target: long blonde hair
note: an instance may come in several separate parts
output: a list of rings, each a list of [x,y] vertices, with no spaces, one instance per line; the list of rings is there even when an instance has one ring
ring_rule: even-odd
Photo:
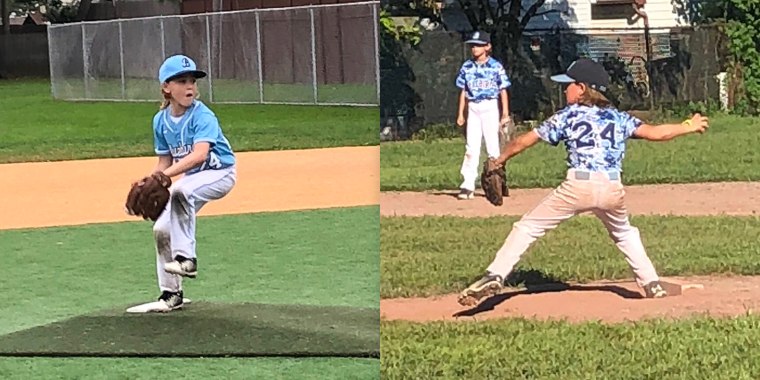
[[[611,107],[611,102],[605,95],[598,91],[592,88],[585,84],[583,93],[580,95],[577,103],[583,105],[591,107],[596,106],[602,108]]]
[[[159,109],[163,110],[170,106],[171,94],[166,92],[162,89],[160,89],[160,90],[163,100],[161,101]]]
[[[161,87],[160,91],[163,98],[159,106],[159,110],[163,110],[170,106],[171,102],[171,94],[166,92]],[[196,90],[194,96],[195,99],[199,99],[200,95],[200,91]]]

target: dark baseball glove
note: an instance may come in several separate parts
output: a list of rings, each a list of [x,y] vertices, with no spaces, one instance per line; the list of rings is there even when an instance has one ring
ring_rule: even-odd
[[[508,187],[506,183],[506,173],[503,165],[497,165],[494,159],[489,158],[484,161],[481,177],[481,186],[485,194],[486,199],[492,204],[496,206],[501,206],[503,203],[503,197],[508,196]]]
[[[157,172],[149,176],[145,177],[137,182],[133,183],[126,200],[125,209],[128,215],[139,216],[146,220],[156,221],[164,210],[170,198],[169,188],[172,183],[172,179],[161,172]]]

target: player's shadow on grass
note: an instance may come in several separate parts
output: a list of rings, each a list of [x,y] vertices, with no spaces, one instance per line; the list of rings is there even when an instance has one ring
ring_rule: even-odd
[[[508,276],[505,282],[505,287],[516,287],[522,285],[525,289],[498,294],[482,301],[478,306],[455,313],[454,317],[474,316],[481,313],[494,310],[496,306],[518,295],[568,291],[605,291],[614,293],[623,298],[630,299],[640,299],[644,298],[642,294],[616,285],[579,285],[569,284],[554,277],[548,276],[542,271],[533,269],[529,270],[520,270],[518,269]]]

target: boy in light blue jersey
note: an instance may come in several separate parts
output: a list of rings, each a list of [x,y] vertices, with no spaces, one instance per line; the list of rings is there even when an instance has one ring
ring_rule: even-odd
[[[173,177],[184,174],[182,178],[176,180],[170,189],[171,196],[166,209],[155,223],[153,229],[156,243],[158,280],[161,296],[149,309],[140,309],[140,312],[165,312],[181,308],[183,303],[182,277],[196,278],[197,272],[196,244],[195,235],[196,214],[207,202],[225,197],[236,184],[236,160],[232,149],[220,126],[216,115],[204,104],[196,99],[198,95],[196,79],[205,77],[206,73],[197,69],[192,59],[183,55],[176,55],[166,59],[159,69],[159,80],[164,101],[160,109],[153,118],[153,135],[155,152],[158,156],[158,162],[153,172],[161,171],[168,176]]]
[[[460,172],[463,177],[458,198],[463,200],[474,199],[474,193],[480,160],[481,142],[485,141],[487,155],[491,158],[496,158],[500,155],[499,128],[509,122],[510,114],[507,89],[511,83],[502,64],[490,56],[491,44],[489,33],[476,31],[466,43],[470,46],[472,58],[463,63],[455,82],[456,86],[461,89],[459,99],[457,125],[461,127],[466,124],[466,145],[465,154]],[[501,103],[501,118],[500,116],[499,99]],[[468,112],[465,120],[465,108]]]
[[[708,127],[708,119],[698,114],[680,124],[650,125],[629,114],[614,109],[604,94],[609,86],[609,78],[603,66],[589,59],[579,59],[568,67],[566,74],[552,76],[553,81],[569,84],[565,92],[568,106],[560,110],[532,131],[527,132],[509,143],[502,154],[494,162],[499,165],[542,140],[555,147],[563,142],[568,151],[566,180],[516,223],[483,277],[472,284],[460,294],[459,303],[464,306],[471,306],[500,291],[506,278],[531,244],[564,221],[580,213],[591,212],[602,221],[610,237],[625,257],[639,286],[644,289],[644,296],[648,298],[660,298],[668,295],[660,284],[658,275],[642,244],[639,230],[630,224],[624,197],[625,193],[621,180],[622,164],[625,156],[627,139],[634,138],[656,141],[664,141],[692,133],[704,133]]]

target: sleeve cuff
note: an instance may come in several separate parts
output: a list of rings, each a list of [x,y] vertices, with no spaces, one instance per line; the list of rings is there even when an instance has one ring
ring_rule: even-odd
[[[159,155],[163,155],[170,154],[170,151],[168,150],[155,150],[155,153]]]

